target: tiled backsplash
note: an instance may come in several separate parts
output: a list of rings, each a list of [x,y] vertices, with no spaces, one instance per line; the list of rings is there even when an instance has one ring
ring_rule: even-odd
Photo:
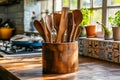
[[[79,41],[79,53],[82,55],[91,57],[100,59],[112,62],[120,63],[120,41],[107,40],[92,38],[80,38]]]
[[[8,6],[0,6],[0,18],[3,18],[4,20],[4,21],[8,18],[15,22],[16,23],[16,27],[17,31],[15,32],[19,33],[23,33],[25,31],[29,31],[31,18],[32,16],[32,11],[35,11],[38,16],[40,15],[40,5],[39,1],[35,0],[20,0],[20,3],[18,4],[16,4]]]
[[[0,18],[5,19],[7,18],[6,14],[7,10],[6,12],[7,9],[5,7],[1,6],[0,9]]]
[[[30,31],[31,25],[30,27],[30,23],[32,20],[33,15],[32,12],[34,11],[37,18],[39,18],[41,13],[40,12],[40,5],[39,1],[33,0],[24,0],[24,24],[25,28],[24,26],[25,31]]]
[[[6,19],[9,19],[16,24],[16,27],[17,31],[15,32],[19,33],[23,33],[24,31],[24,26],[23,28],[24,24],[23,26],[24,22],[23,24],[24,18],[24,9],[22,8],[24,8],[23,4],[23,0],[21,0],[19,4],[16,4],[8,6],[0,6],[0,18],[2,18],[4,22]]]

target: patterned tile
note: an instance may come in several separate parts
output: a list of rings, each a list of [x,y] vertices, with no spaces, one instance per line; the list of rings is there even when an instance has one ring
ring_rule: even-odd
[[[98,55],[100,59],[105,60],[106,58],[105,50],[103,49],[99,49],[99,51]]]
[[[88,39],[90,40],[85,39],[81,39],[80,42],[81,45],[80,46],[79,52],[82,54],[84,54],[84,55],[92,57],[97,58],[104,60],[115,62],[119,63],[120,61],[120,43],[108,41],[101,41],[90,39],[92,40]]]
[[[99,41],[94,41],[94,48],[99,48]]]
[[[103,41],[99,41],[99,47],[100,49],[104,49],[104,42]]]
[[[114,54],[113,57],[113,62],[120,63],[120,53],[118,51],[114,51],[113,54]]]
[[[113,43],[111,42],[106,42],[106,48],[109,52],[110,51],[113,49]]]
[[[113,51],[119,51],[119,44],[115,42],[113,42]]]
[[[93,57],[98,58],[99,58],[98,52],[99,54],[99,49],[96,49],[96,47],[93,51]]]

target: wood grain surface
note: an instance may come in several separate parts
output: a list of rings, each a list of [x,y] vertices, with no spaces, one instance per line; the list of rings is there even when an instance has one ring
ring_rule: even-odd
[[[69,73],[74,72],[78,70],[78,44],[77,42],[73,42],[71,43],[62,43],[58,44],[54,43],[56,44],[47,43],[43,43],[42,50],[43,68],[43,73],[52,73],[50,74],[55,73]]]

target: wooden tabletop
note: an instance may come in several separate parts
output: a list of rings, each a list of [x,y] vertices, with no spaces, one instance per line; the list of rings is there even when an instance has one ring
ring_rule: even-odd
[[[109,63],[111,62],[102,61],[94,59],[93,59],[86,57],[80,57],[79,60],[79,70],[77,72],[66,74],[42,74],[42,58],[40,57],[24,58],[19,58],[15,57],[13,58],[0,58],[0,66],[1,64],[0,71],[0,80],[120,80],[120,66],[119,64]]]

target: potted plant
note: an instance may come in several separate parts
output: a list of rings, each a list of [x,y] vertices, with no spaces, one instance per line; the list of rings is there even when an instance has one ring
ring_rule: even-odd
[[[109,40],[112,39],[112,35],[110,34],[112,34],[109,28],[102,23],[98,22],[95,22],[100,25],[101,25],[104,31],[104,38],[105,40]]]
[[[95,32],[96,28],[96,25],[87,25],[85,26],[86,32],[87,35],[85,36],[88,38],[92,38],[96,37],[96,30]]]
[[[120,11],[117,11],[114,16],[115,17],[111,17],[111,15],[108,19],[110,23],[111,22],[113,34],[113,39],[116,41],[120,40]]]
[[[83,15],[83,19],[81,23],[80,24],[81,32],[80,37],[82,37],[86,36],[85,26],[89,24],[90,22],[89,15],[90,17],[90,10],[89,10],[86,8],[81,8],[80,11],[81,11]]]

